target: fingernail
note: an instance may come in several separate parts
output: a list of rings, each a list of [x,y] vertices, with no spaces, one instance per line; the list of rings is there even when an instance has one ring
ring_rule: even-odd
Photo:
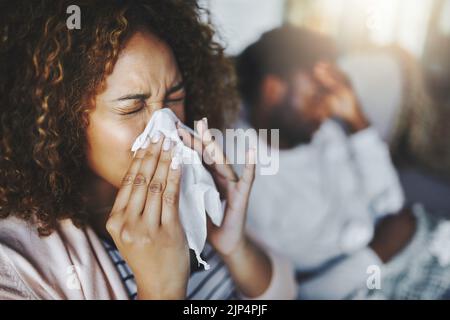
[[[161,133],[158,131],[157,131],[152,135],[151,140],[152,143],[156,143],[160,140],[161,136]]]
[[[178,156],[176,156],[172,158],[171,165],[171,169],[176,170],[180,167],[181,161]]]
[[[138,149],[135,153],[135,157],[140,158],[142,158],[146,152],[146,150],[141,148],[142,149]]]
[[[207,128],[208,126],[208,122],[206,117],[205,117],[202,119],[206,126]]]
[[[170,138],[166,137],[164,140],[163,145],[163,149],[164,151],[168,151],[171,147],[172,143]]]
[[[147,136],[145,140],[143,145],[142,146],[143,149],[147,149],[150,143],[150,138]]]

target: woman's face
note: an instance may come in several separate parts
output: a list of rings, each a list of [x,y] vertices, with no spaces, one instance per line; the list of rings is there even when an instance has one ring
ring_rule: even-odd
[[[119,57],[111,75],[107,76],[105,90],[95,97],[95,105],[89,116],[89,125],[87,129],[88,148],[87,153],[88,164],[92,171],[118,189],[132,159],[131,146],[137,137],[144,129],[154,111],[166,107],[172,109],[179,119],[184,123],[184,102],[185,94],[181,75],[171,49],[163,42],[148,32],[136,32],[127,42]]]

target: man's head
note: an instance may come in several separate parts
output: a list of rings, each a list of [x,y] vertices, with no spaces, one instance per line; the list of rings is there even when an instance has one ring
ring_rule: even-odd
[[[289,25],[286,25],[266,33],[256,42],[248,47],[237,59],[237,68],[240,93],[247,110],[251,123],[259,128],[274,129],[280,129],[280,140],[288,147],[304,142],[308,142],[321,123],[327,116],[327,110],[318,103],[322,88],[314,79],[313,70],[318,63],[324,61],[333,62],[336,56],[336,49],[333,42],[329,38],[309,30]]]

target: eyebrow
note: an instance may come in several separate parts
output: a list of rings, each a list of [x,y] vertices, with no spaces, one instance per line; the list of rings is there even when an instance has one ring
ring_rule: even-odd
[[[116,101],[133,100],[146,100],[150,97],[150,93],[146,93],[142,94],[129,94],[116,99]],[[168,96],[178,91],[183,90],[184,90],[184,84],[183,82],[179,82],[179,83],[173,86],[166,92],[166,96]]]
[[[181,90],[184,90],[184,84],[183,82],[179,82],[179,83],[173,86],[167,91],[166,96],[169,96],[171,94]]]
[[[123,96],[117,99],[116,100],[116,101],[131,100],[145,100],[149,98],[150,96],[150,94],[146,93],[148,94],[131,94]]]

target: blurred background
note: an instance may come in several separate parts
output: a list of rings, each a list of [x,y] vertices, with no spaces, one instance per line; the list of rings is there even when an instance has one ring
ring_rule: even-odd
[[[439,63],[449,65],[450,9],[450,0],[444,0],[201,0],[202,5],[210,10],[213,21],[227,47],[227,52],[231,55],[236,55],[251,43],[257,40],[262,33],[286,23],[307,27],[334,37],[341,51],[346,52],[379,46],[397,44],[418,58],[427,63],[428,67],[434,70],[440,67]]]
[[[308,28],[334,38],[339,53],[339,66],[349,77],[365,112],[370,121],[389,145],[403,185],[408,203],[422,202],[435,214],[450,216],[450,30],[450,0],[203,0],[202,5],[210,11],[212,20],[218,31],[218,40],[225,45],[227,54],[235,57],[267,31],[287,23]]]

